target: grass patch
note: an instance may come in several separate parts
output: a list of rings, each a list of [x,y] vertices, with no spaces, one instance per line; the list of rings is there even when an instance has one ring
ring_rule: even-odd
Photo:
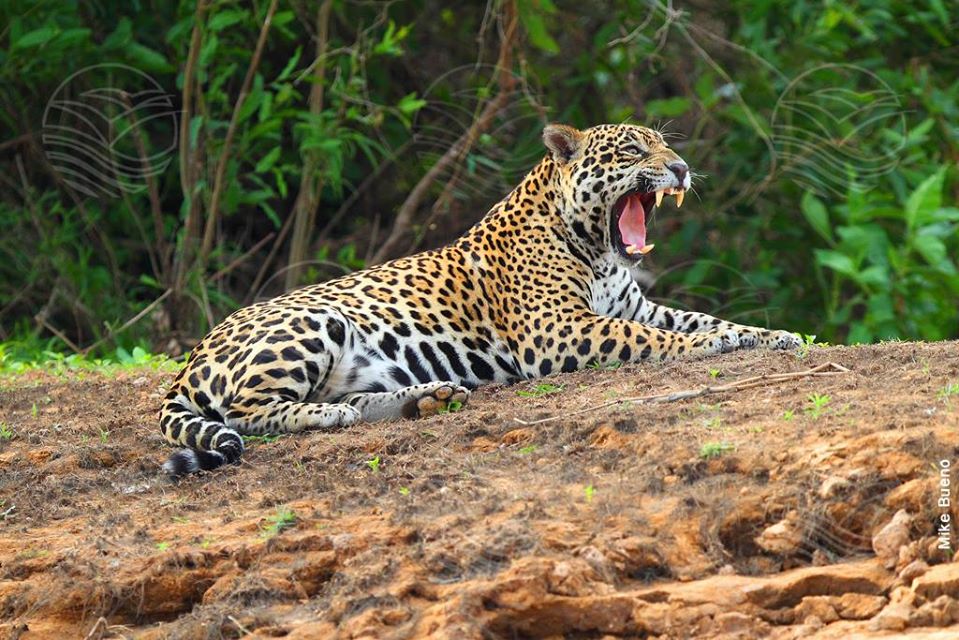
[[[700,457],[704,459],[710,459],[722,456],[724,454],[735,449],[733,444],[726,442],[708,442],[703,444],[700,450]]]
[[[297,516],[293,510],[285,507],[282,507],[277,509],[275,514],[268,517],[262,528],[261,536],[267,538],[274,537],[284,530],[291,528],[297,523]]]
[[[531,398],[540,397],[561,392],[564,390],[564,386],[547,383],[542,383],[535,385],[531,390],[520,390],[516,391],[516,394],[521,397]]]

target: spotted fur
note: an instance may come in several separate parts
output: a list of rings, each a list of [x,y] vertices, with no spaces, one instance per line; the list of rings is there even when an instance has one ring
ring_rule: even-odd
[[[165,469],[174,476],[239,460],[243,450],[242,435],[291,433],[436,413],[454,402],[466,402],[471,388],[490,382],[511,382],[580,369],[590,365],[703,356],[749,347],[794,348],[800,343],[794,334],[729,323],[702,313],[674,310],[646,300],[629,271],[642,257],[625,253],[617,233],[615,204],[628,193],[689,187],[688,167],[655,130],[629,125],[603,125],[583,131],[552,124],[543,131],[549,154],[468,233],[448,246],[383,264],[238,310],[202,339],[165,399],[160,412],[161,430],[170,443],[187,447],[169,459]]]

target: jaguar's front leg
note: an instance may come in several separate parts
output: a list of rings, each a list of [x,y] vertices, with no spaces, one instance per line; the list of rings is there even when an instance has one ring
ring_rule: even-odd
[[[548,318],[543,326],[555,328],[549,333],[527,335],[520,341],[518,359],[521,363],[525,377],[533,378],[557,372],[571,372],[595,364],[602,365],[707,356],[732,351],[740,347],[735,332],[719,330],[688,333],[660,329],[635,321],[585,313],[563,320]]]
[[[749,348],[762,347],[771,349],[788,350],[797,348],[803,343],[799,336],[791,332],[780,330],[772,330],[729,322],[704,313],[677,310],[649,301],[644,296],[633,319],[650,326],[685,333],[694,333],[708,331],[734,332],[737,336],[740,348]]]

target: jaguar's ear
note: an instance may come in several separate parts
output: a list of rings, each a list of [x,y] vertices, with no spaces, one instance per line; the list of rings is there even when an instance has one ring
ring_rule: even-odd
[[[544,128],[543,137],[545,145],[551,153],[553,158],[558,164],[562,165],[568,162],[580,152],[584,139],[584,133],[571,126],[559,124],[549,124]]]

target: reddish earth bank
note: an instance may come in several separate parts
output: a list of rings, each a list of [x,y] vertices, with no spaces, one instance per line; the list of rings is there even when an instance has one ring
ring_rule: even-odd
[[[173,483],[158,474],[168,451],[157,431],[154,414],[170,375],[136,371],[111,375],[30,373],[0,383],[0,638],[646,638],[759,638],[959,637],[959,564],[953,554],[956,530],[939,524],[958,517],[953,489],[959,447],[959,366],[959,343],[814,348],[804,357],[781,353],[741,353],[708,360],[552,376],[547,381],[482,389],[462,411],[432,418],[252,443],[242,465]],[[831,361],[850,371],[656,404],[632,405],[625,398],[725,384],[761,373],[800,371]],[[534,425],[519,423],[554,416],[558,419]]]

